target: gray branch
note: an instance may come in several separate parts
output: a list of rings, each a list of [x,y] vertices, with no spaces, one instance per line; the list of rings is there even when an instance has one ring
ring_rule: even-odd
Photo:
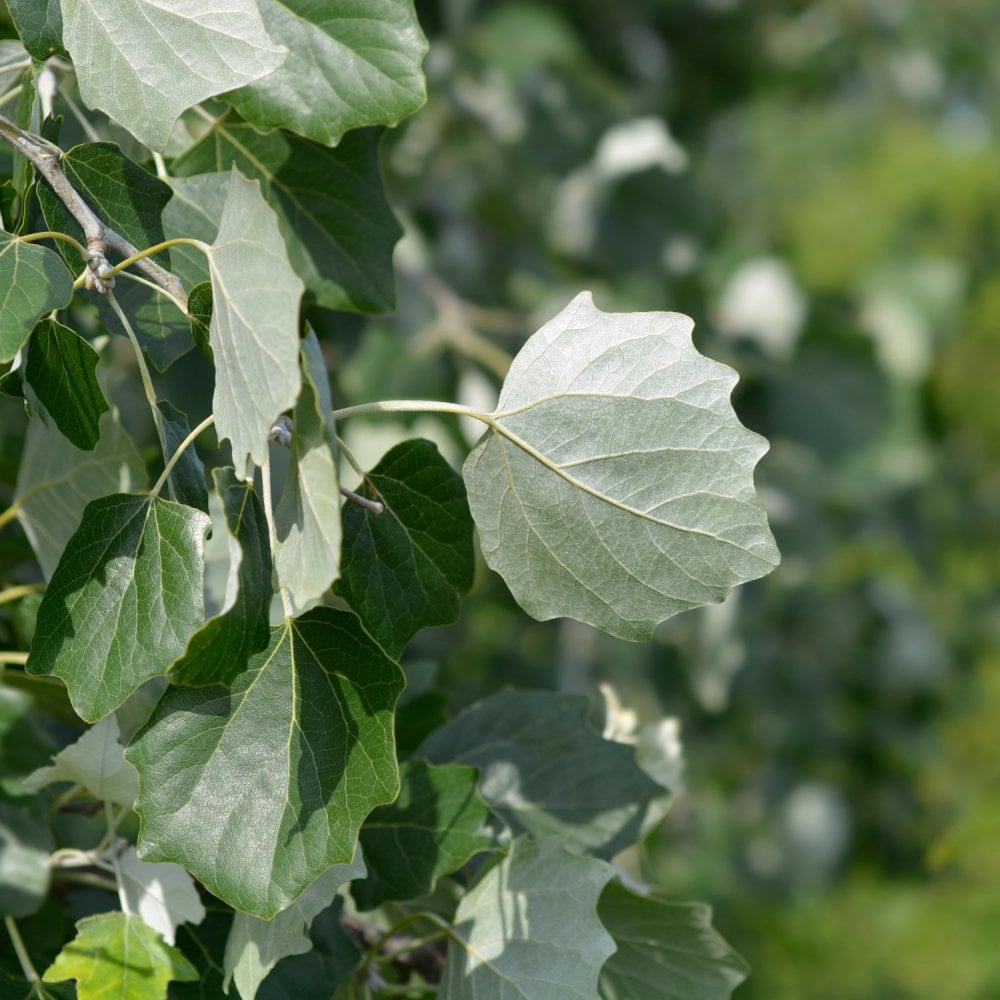
[[[0,114],[0,135],[31,162],[82,228],[90,258],[87,263],[87,286],[103,294],[115,282],[105,276],[112,267],[107,258],[108,251],[112,251],[123,259],[136,255],[140,250],[118,233],[104,224],[73,186],[63,171],[60,162],[63,154],[60,148],[41,137],[24,130]],[[179,279],[150,259],[142,258],[135,264],[154,282],[175,298],[185,303],[187,298]]]

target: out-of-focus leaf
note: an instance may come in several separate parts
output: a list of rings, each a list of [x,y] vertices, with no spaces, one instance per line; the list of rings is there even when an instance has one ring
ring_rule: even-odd
[[[515,841],[510,856],[491,869],[461,899],[453,923],[458,940],[451,939],[439,992],[440,1000],[503,1000],[514,996],[526,1000],[596,1000],[599,969],[616,947],[597,917],[598,898],[614,871],[607,863],[571,853],[556,839],[535,844]]]
[[[42,976],[45,983],[76,979],[79,1000],[165,1000],[169,981],[198,979],[196,971],[178,949],[167,944],[158,933],[136,916],[118,911],[87,917],[77,922],[77,936],[64,948]]]
[[[95,0],[62,0],[63,41],[73,61],[83,101],[90,107],[102,110],[148,147],[162,151],[180,112],[208,98],[267,75],[282,62],[288,52],[270,40],[254,0],[229,0],[224,9],[193,5],[185,0],[122,0],[112,8]]]
[[[605,964],[600,977],[600,1000],[633,1000],[638,997],[648,1000],[728,1000],[735,988],[747,978],[749,968],[711,926],[711,909],[703,904],[672,904],[635,895],[615,882],[605,888],[598,905],[598,916],[614,940],[617,950]]]
[[[77,741],[56,754],[51,765],[38,769],[27,778],[25,783],[28,787],[39,788],[57,782],[69,782],[82,785],[98,800],[110,802],[131,808],[138,793],[138,782],[135,768],[125,760],[117,720],[113,714],[98,722],[84,733]]]
[[[191,876],[178,865],[170,863],[148,863],[139,860],[134,848],[130,846],[122,852],[119,861],[123,888],[128,912],[140,917],[145,923],[161,934],[168,944],[174,945],[176,928],[183,922],[198,924],[204,919],[205,910]]]
[[[260,180],[267,201],[275,211],[292,266],[308,287],[307,301],[326,308],[366,312],[385,312],[395,305],[392,251],[402,232],[385,198],[378,161],[378,130],[354,130],[334,149],[282,132],[258,133],[252,126],[231,117],[219,123],[200,143],[174,162],[172,169],[179,177],[225,171],[235,166],[246,176]],[[365,212],[356,211],[357,204],[364,204]]]
[[[352,0],[325,7],[296,0],[260,0],[263,22],[273,41],[288,47],[289,55],[276,71],[226,96],[247,120],[263,132],[283,128],[328,145],[336,145],[347,130],[368,125],[394,125],[425,103],[425,83],[419,66],[428,48],[410,0]]]
[[[35,912],[43,904],[49,885],[49,857],[54,847],[46,813],[46,802],[36,797],[13,797],[0,790],[0,916],[23,917]]]
[[[38,320],[50,311],[67,306],[73,294],[71,274],[55,252],[37,244],[23,242],[0,230],[0,363],[10,361],[20,349]]]
[[[677,313],[602,313],[585,291],[527,341],[510,367],[490,429],[465,462],[464,475],[487,564],[502,575],[519,603],[535,618],[573,617],[630,640],[649,638],[656,623],[689,608],[721,601],[734,586],[766,574],[778,563],[778,553],[753,484],[753,470],[768,444],[740,424],[728,399],[737,377],[734,371],[697,353],[691,341],[692,321]]]
[[[333,866],[308,888],[288,907],[270,920],[262,920],[244,913],[236,912],[225,950],[225,989],[233,979],[243,1000],[254,1000],[261,983],[282,958],[307,952],[313,947],[308,934],[313,920],[331,905],[340,886],[349,881],[363,877],[367,869],[359,850],[351,864]]]
[[[67,543],[78,527],[85,508],[90,501],[114,492],[133,492],[146,486],[145,466],[131,439],[120,423],[118,411],[114,409],[99,419],[100,439],[95,449],[89,452],[78,449],[57,430],[38,419],[30,421],[25,440],[24,453],[18,472],[16,495],[18,506],[18,518],[33,548],[46,577],[51,578]]]
[[[660,806],[669,793],[640,770],[632,747],[601,738],[586,722],[589,704],[585,697],[544,692],[504,691],[471,707],[450,724],[432,733],[416,753],[432,762],[472,764],[480,769],[480,792],[494,811],[517,833],[525,832],[536,838],[558,835],[575,848],[609,858],[640,838],[647,812]]]
[[[420,760],[401,765],[401,791],[395,802],[374,811],[362,827],[361,844],[369,871],[368,877],[352,887],[352,895],[361,909],[372,909],[387,900],[407,900],[430,893],[439,877],[459,868],[476,853],[492,849],[496,841],[484,828],[489,814],[476,789],[477,772],[474,768],[451,765],[433,766]]]
[[[82,718],[93,722],[114,710],[145,681],[164,672],[179,655],[203,616],[203,546],[210,519],[199,511],[154,497],[116,494],[90,502],[79,528],[71,538],[42,600],[27,669],[32,674],[54,674],[65,680],[73,706]]]
[[[457,619],[460,599],[471,587],[474,570],[473,526],[462,481],[430,441],[412,440],[397,445],[382,458],[358,488],[364,496],[369,482],[384,509],[379,515],[349,502],[344,509],[344,551],[342,575],[336,590],[360,616],[368,629],[390,653],[397,655],[420,628],[451,623]]]
[[[100,437],[100,416],[110,408],[98,383],[95,372],[99,356],[89,343],[68,327],[46,318],[38,323],[32,332],[24,375],[26,381],[62,433],[80,450],[94,451]]]
[[[216,369],[216,386],[212,404],[219,436],[231,440],[234,468],[244,470],[249,456],[258,466],[267,459],[267,436],[277,416],[294,405],[301,385],[297,362],[299,301],[304,286],[289,263],[274,214],[262,198],[258,183],[244,179],[235,168],[230,175],[229,186],[217,237],[209,252],[213,305],[209,336]]]
[[[218,897],[246,913],[268,919],[286,907],[331,866],[353,861],[359,826],[374,807],[392,800],[399,789],[392,734],[392,710],[403,684],[403,674],[364,631],[354,614],[320,607],[273,629],[270,647],[255,656],[231,687],[177,688],[167,693],[126,753],[140,774],[140,793],[136,808],[142,819],[138,849],[145,859],[179,862]]]
[[[208,513],[208,494],[204,466],[197,452],[194,441],[185,450],[168,476],[174,499],[181,503]],[[169,459],[188,436],[191,429],[186,415],[167,400],[158,400],[157,405],[161,415],[165,444],[164,459]]]

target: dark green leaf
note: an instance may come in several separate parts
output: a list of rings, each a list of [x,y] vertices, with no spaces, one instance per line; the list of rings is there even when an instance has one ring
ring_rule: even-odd
[[[170,677],[175,684],[194,686],[216,683],[229,684],[247,667],[250,656],[267,645],[269,637],[268,619],[271,596],[271,560],[264,510],[251,484],[237,478],[231,467],[213,470],[216,490],[222,502],[228,532],[239,548],[238,555],[231,554],[230,579],[235,581],[235,588],[229,587],[233,602],[193,634],[182,657],[172,667]]]
[[[64,679],[75,709],[86,721],[95,721],[118,707],[143,682],[164,672],[183,651],[189,636],[201,622],[203,611],[202,581],[204,536],[211,521],[199,511],[154,497],[117,494],[96,500],[87,505],[81,524],[68,543],[40,606],[28,671],[35,674],[54,674]]]
[[[369,873],[367,878],[352,885],[352,894],[360,909],[372,909],[387,900],[407,900],[430,893],[438,878],[459,868],[475,854],[493,848],[496,842],[485,830],[488,810],[476,791],[477,772],[474,768],[451,765],[433,766],[420,760],[401,764],[401,792],[395,802],[374,811],[361,828],[361,843]]]
[[[64,153],[60,163],[65,174],[77,191],[105,223],[141,250],[164,241],[161,215],[173,192],[168,185],[124,155],[114,142],[97,142],[77,145]],[[62,202],[45,183],[38,187],[39,200],[47,225],[52,229],[66,233],[85,243],[82,229]],[[75,274],[83,269],[84,261],[72,247],[60,241],[59,246]],[[169,256],[165,250],[155,258],[165,266],[169,266]]]
[[[41,62],[56,54],[65,55],[65,50],[62,45],[62,18],[59,0],[7,0],[7,6],[21,41],[33,58]]]
[[[77,937],[66,945],[42,977],[45,982],[57,982],[68,979],[76,979],[79,1000],[103,1000],[116,997],[122,1000],[163,1000],[170,980],[196,980],[198,974],[177,948],[167,944],[159,934],[136,916],[119,912],[112,912],[87,917],[77,922]]]
[[[69,272],[56,253],[40,245],[23,242],[0,230],[0,363],[11,360],[21,347],[39,319],[50,311],[65,307],[73,296],[72,279]]]
[[[290,446],[292,458],[283,492],[275,509],[276,550],[275,565],[280,586],[287,590],[297,608],[305,608],[319,599],[329,588],[339,573],[341,549],[341,503],[337,465],[337,443],[327,374],[321,350],[315,334],[311,330],[300,346],[302,385],[294,412],[294,424]]]
[[[614,950],[614,943],[597,918],[598,897],[614,871],[607,863],[571,853],[558,839],[535,844],[515,840],[511,855],[492,868],[461,899],[453,924],[458,940],[449,941],[445,970],[439,988],[439,1000],[509,1000],[596,1000],[598,975],[604,962]]]
[[[99,356],[89,343],[68,327],[46,318],[38,323],[32,332],[24,374],[26,381],[62,433],[80,450],[94,451],[100,437],[99,422],[101,415],[109,409],[109,405],[99,385],[95,374]]]
[[[424,692],[406,701],[401,701],[396,713],[396,731],[397,751],[401,757],[411,755],[432,732],[446,723],[448,719],[448,697],[445,692],[437,690]]]
[[[635,895],[615,882],[605,888],[598,905],[598,916],[615,941],[618,951],[604,964],[600,979],[600,1000],[728,1000],[735,988],[747,978],[749,967],[711,927],[711,909],[703,904],[673,904]]]
[[[190,324],[192,337],[196,345],[202,354],[209,362],[213,362],[213,355],[210,343],[210,327],[212,312],[212,290],[210,281],[203,281],[194,286],[191,290],[188,297],[188,317]]]
[[[0,775],[0,789],[12,795],[21,795],[24,790],[23,780],[36,769],[46,765],[51,755],[58,751],[58,746],[48,730],[49,719],[35,704],[34,699],[28,694],[6,684],[0,684]]]
[[[141,774],[137,809],[142,819],[139,845],[143,859],[180,862],[214,894],[242,911],[267,919],[286,907],[329,867],[353,860],[359,826],[372,809],[395,798],[399,784],[392,737],[392,709],[404,682],[401,671],[366,634],[354,614],[322,607],[275,627],[269,648],[256,656],[231,689],[220,686],[169,691],[125,754]]]
[[[43,904],[49,885],[49,856],[54,846],[48,823],[45,800],[34,796],[13,797],[0,790],[0,916],[22,917],[35,912]]]
[[[29,424],[17,485],[18,517],[47,578],[51,578],[67,543],[78,527],[84,509],[90,501],[116,491],[135,491],[147,485],[145,467],[132,441],[119,422],[117,411],[113,410],[100,418],[100,442],[91,453],[76,448],[57,430],[34,418]]]
[[[586,697],[542,692],[504,691],[477,704],[428,739],[417,753],[430,761],[472,764],[480,768],[480,791],[489,805],[516,833],[525,832],[536,838],[558,835],[577,848],[608,858],[640,839],[647,810],[668,794],[638,767],[633,748],[601,738],[587,722],[589,704]]]
[[[378,162],[378,130],[351,131],[335,150],[288,134],[273,132],[263,135],[246,123],[230,118],[220,123],[198,144],[172,164],[178,177],[224,171],[235,165],[248,177],[260,179],[268,202],[275,209],[293,268],[307,284],[307,301],[323,307],[364,312],[384,312],[395,306],[392,250],[402,231],[385,198]],[[366,207],[363,213],[355,209],[360,203]]]
[[[427,48],[410,0],[350,0],[338,3],[336,10],[300,0],[260,0],[261,15],[272,40],[289,48],[288,58],[273,73],[226,96],[229,101],[261,132],[281,127],[327,145],[335,145],[347,130],[368,125],[394,125],[421,106],[425,99],[425,87],[420,65]]]
[[[425,627],[451,623],[457,619],[460,599],[471,587],[474,570],[473,525],[461,478],[440,455],[435,444],[422,439],[403,442],[387,452],[357,491],[377,498],[385,507],[383,514],[375,514],[353,503],[345,504],[343,574],[336,591],[356,610],[370,631],[392,655],[397,655],[416,632]]]
[[[208,513],[208,494],[204,466],[196,451],[195,443],[192,442],[178,460],[168,477],[174,499],[181,503]],[[157,405],[163,419],[165,459],[169,459],[191,431],[186,415],[167,400],[158,400]]]
[[[166,371],[179,358],[191,350],[194,345],[188,318],[169,297],[144,285],[132,281],[126,276],[119,276],[114,293],[118,302],[128,317],[142,349],[151,364],[159,371]],[[125,331],[117,315],[113,312],[103,296],[98,296],[98,315],[105,327],[116,335],[124,335]]]

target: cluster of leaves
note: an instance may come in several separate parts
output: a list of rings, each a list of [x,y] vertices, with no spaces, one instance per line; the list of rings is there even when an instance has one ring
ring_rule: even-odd
[[[215,997],[233,981],[242,997],[375,995],[588,998],[725,997],[746,976],[742,962],[712,930],[707,907],[677,905],[625,884],[612,860],[661,820],[671,797],[655,765],[592,729],[583,697],[502,690],[449,719],[437,692],[401,654],[419,630],[453,621],[474,577],[476,528],[485,560],[535,618],[573,617],[624,639],[649,638],[656,623],[769,572],[778,558],[752,479],[765,442],[739,424],[728,400],[736,373],[694,351],[690,320],[676,313],[602,313],[583,292],[529,339],[512,363],[493,411],[452,402],[382,401],[334,410],[327,368],[343,313],[388,311],[395,301],[391,252],[401,232],[381,187],[378,126],[393,125],[424,102],[424,40],[409,1],[300,3],[243,0],[193,15],[187,4],[130,0],[112,13],[86,0],[8,1],[16,36],[0,43],[0,134],[8,141],[0,200],[0,356],[6,412],[27,414],[21,457],[3,457],[14,487],[0,525],[13,540],[3,556],[2,756],[0,906],[13,949],[0,962],[5,996]],[[428,440],[402,441],[364,472],[339,436],[339,420],[391,409],[471,416],[487,429],[457,474]],[[212,424],[223,456],[209,479],[198,453]],[[182,412],[183,382],[204,383],[214,381],[211,403],[197,395]],[[149,416],[135,415],[127,385],[142,387]],[[342,463],[360,479],[355,491],[341,489]],[[145,418],[156,435],[151,449],[136,428]]]

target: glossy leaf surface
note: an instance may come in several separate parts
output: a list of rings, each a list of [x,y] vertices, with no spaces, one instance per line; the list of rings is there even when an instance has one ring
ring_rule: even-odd
[[[372,809],[394,798],[398,789],[392,729],[393,707],[403,684],[402,672],[364,632],[354,614],[321,607],[273,629],[270,647],[252,658],[248,669],[228,688],[217,686],[169,691],[126,753],[140,774],[140,855],[146,860],[170,860],[182,864],[212,892],[239,910],[267,919],[289,905],[328,868],[353,861],[358,828]]]
[[[622,638],[648,639],[657,623],[688,608],[720,602],[733,587],[771,572],[779,557],[753,484],[753,469],[768,447],[766,441],[739,424],[728,397],[738,377],[732,369],[699,355],[691,341],[692,321],[677,313],[603,313],[584,291],[528,341],[511,364],[494,416],[496,423],[467,458],[463,473],[487,564],[502,575],[523,608],[535,618],[574,617]]]
[[[94,721],[114,710],[145,681],[164,672],[181,652],[203,615],[202,577],[204,536],[210,523],[207,516],[191,508],[152,497],[116,494],[93,501],[86,509],[80,526],[71,538],[41,603],[28,669],[35,674],[54,674],[64,679],[76,712],[87,721]]]

